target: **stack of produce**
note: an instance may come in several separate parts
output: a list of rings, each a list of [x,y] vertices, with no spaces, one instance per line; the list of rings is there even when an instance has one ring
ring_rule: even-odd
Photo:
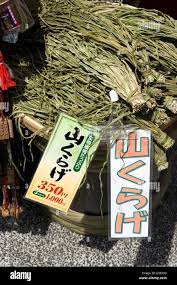
[[[172,18],[157,11],[134,8],[130,6],[83,0],[48,0],[43,3],[43,8],[39,15],[40,27],[35,31],[30,33],[26,39],[28,46],[31,42],[36,49],[37,58],[30,53],[18,62],[17,87],[14,96],[14,106],[13,115],[19,130],[23,114],[30,116],[45,126],[45,129],[52,130],[61,111],[76,118],[81,122],[96,125],[107,125],[112,117],[112,123],[119,127],[129,123],[135,124],[139,127],[148,129],[152,131],[154,142],[154,158],[159,170],[167,167],[166,151],[173,146],[174,142],[162,129],[162,125],[166,124],[177,112],[177,99],[176,95],[177,83],[177,22]],[[109,95],[110,90],[116,91],[120,99],[112,104]],[[25,39],[16,47],[16,52],[22,51]],[[25,89],[21,87],[25,76]],[[12,58],[11,66],[17,69]],[[45,55],[40,47],[45,45]],[[40,40],[43,33],[44,39]]]

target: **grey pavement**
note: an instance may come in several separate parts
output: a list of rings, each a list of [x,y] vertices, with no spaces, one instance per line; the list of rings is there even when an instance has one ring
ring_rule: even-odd
[[[159,209],[154,213],[152,233],[152,242],[149,242],[145,239],[128,239],[111,242],[106,238],[100,237],[85,237],[72,232],[56,222],[51,221],[47,214],[38,206],[34,204],[27,204],[25,213],[18,224],[14,224],[12,220],[8,220],[0,219],[0,266],[57,266],[61,267],[68,266],[177,266],[177,192],[173,184],[168,190]]]

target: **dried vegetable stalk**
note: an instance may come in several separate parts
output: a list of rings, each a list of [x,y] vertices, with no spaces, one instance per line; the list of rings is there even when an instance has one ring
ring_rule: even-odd
[[[173,145],[174,141],[170,138],[160,129],[161,125],[169,121],[177,112],[176,92],[177,88],[177,25],[174,19],[158,11],[133,8],[125,5],[91,2],[93,1],[70,0],[49,1],[42,1],[43,8],[39,15],[41,27],[26,40],[26,44],[32,43],[36,45],[44,66],[42,71],[39,71],[35,56],[30,55],[31,60],[20,61],[17,69],[36,71],[33,75],[26,80],[26,87],[22,94],[20,89],[21,75],[18,70],[17,87],[14,102],[14,117],[19,128],[22,113],[36,119],[51,131],[57,119],[58,113],[62,111],[77,118],[82,122],[97,124],[106,124],[112,114],[119,121],[134,123],[140,126],[151,130],[156,144],[154,157],[158,166],[167,166],[165,151]],[[117,91],[120,100],[113,105],[110,101],[109,93],[111,89]],[[45,56],[41,53],[39,48],[41,41],[37,37],[44,32]]]

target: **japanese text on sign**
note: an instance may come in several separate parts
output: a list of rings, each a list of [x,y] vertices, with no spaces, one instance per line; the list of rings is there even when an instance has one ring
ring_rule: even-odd
[[[26,194],[26,198],[35,201],[64,212],[67,212],[70,206],[76,192],[87,170],[88,164],[91,160],[98,146],[100,137],[98,130],[94,130],[93,127],[86,125],[81,125],[74,119],[62,114],[59,119],[48,144],[31,184]]]
[[[119,139],[112,146],[110,155],[111,169],[110,167],[111,173],[111,238],[136,237],[148,237],[149,233],[149,203],[150,191],[149,187],[150,181],[151,136],[150,131],[140,130],[136,130],[134,133],[127,129],[127,139]]]

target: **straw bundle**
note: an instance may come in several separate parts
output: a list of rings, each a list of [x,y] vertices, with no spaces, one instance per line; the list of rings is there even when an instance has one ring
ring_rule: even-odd
[[[44,32],[45,56],[37,48],[44,66],[42,72],[38,68],[38,63],[32,54],[25,62],[20,62],[17,69],[24,71],[24,64],[28,65],[28,69],[35,70],[35,74],[26,79],[26,85],[25,90],[21,91],[22,78],[19,71],[17,80],[18,84],[14,97],[14,117],[19,130],[22,114],[28,115],[42,123],[46,130],[52,131],[60,111],[76,117],[79,121],[94,124],[107,124],[111,117],[118,126],[123,123],[132,123],[151,130],[155,141],[155,157],[157,165],[162,168],[167,166],[165,151],[173,145],[174,141],[165,134],[160,128],[163,123],[169,121],[177,111],[176,91],[177,83],[176,77],[177,67],[177,33],[175,20],[157,11],[148,11],[144,9],[138,9],[125,5],[92,2],[77,0],[46,1],[39,15],[41,27],[27,39],[27,43],[32,43],[38,46],[41,42],[36,35]],[[119,94],[119,102],[110,103],[109,92],[112,88]]]

